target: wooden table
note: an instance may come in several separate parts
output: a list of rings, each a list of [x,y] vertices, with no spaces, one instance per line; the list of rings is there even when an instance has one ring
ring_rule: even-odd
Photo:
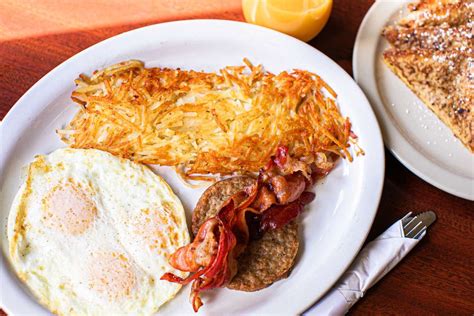
[[[401,263],[370,291],[351,311],[351,315],[365,315],[369,313],[402,314],[472,315],[474,311],[474,209],[473,203],[445,193],[423,181],[409,171],[386,151],[386,177],[380,207],[368,239],[373,239],[391,224],[409,211],[435,210],[439,219],[423,240]],[[27,1],[1,0],[0,5],[0,119],[4,116],[19,98],[40,78],[60,63],[89,46],[117,34],[142,26],[171,20],[195,18],[211,18],[243,20],[239,0],[194,0],[128,1],[124,0],[80,1],[61,1],[47,0]],[[374,1],[368,0],[334,0],[334,9],[328,24],[321,34],[309,43],[334,60],[349,73],[352,74],[352,51],[357,30],[366,12]]]

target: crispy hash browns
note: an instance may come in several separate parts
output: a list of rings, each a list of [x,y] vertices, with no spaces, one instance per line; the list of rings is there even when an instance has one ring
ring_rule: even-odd
[[[277,75],[264,71],[262,65],[254,66],[244,58],[245,66],[225,67],[217,73],[211,73],[163,68],[145,68],[142,62],[133,60],[117,64],[100,71],[95,71],[91,77],[82,74],[76,81],[77,87],[71,97],[82,108],[66,127],[58,132],[63,141],[74,148],[93,148],[107,151],[118,156],[131,159],[138,162],[174,166],[182,177],[189,179],[206,179],[208,174],[228,175],[237,172],[255,172],[265,165],[280,144],[288,146],[290,155],[310,163],[315,162],[318,167],[323,167],[339,156],[352,160],[348,149],[351,138],[351,125],[349,119],[341,116],[335,100],[336,94],[318,75],[304,70],[284,71]]]

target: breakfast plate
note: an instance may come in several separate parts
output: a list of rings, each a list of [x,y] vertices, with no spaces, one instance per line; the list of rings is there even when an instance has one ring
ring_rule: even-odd
[[[56,134],[56,130],[64,128],[78,110],[71,105],[70,95],[74,88],[74,80],[81,73],[89,74],[94,70],[123,61],[134,59],[142,60],[147,67],[159,66],[175,68],[215,71],[227,65],[240,65],[244,57],[272,72],[297,68],[312,71],[320,75],[337,93],[337,100],[343,115],[350,117],[353,131],[366,155],[356,156],[353,162],[339,161],[331,174],[315,187],[317,197],[302,215],[301,243],[296,265],[288,278],[260,291],[248,293],[222,289],[209,292],[202,297],[207,302],[198,313],[205,314],[294,314],[301,313],[324,294],[347,268],[365,240],[377,210],[382,190],[384,174],[384,154],[381,134],[375,117],[365,96],[348,74],[326,56],[310,46],[286,35],[264,28],[244,23],[214,20],[195,20],[165,23],[146,27],[122,34],[95,45],[74,56],[53,70],[33,86],[8,113],[1,125],[1,199],[0,226],[6,227],[10,205],[25,173],[24,167],[38,154],[48,154],[59,148],[66,147]],[[2,283],[0,306],[12,315],[30,314],[41,315],[50,314],[33,297],[15,275],[9,263],[6,233],[2,228],[2,262],[0,276]],[[190,226],[190,214],[204,188],[194,189],[186,186],[172,168],[152,166],[154,170],[165,179],[183,203]],[[193,314],[192,309],[188,302],[189,285],[159,311],[164,314]]]
[[[390,45],[381,35],[384,27],[404,15],[406,4],[413,1],[387,1],[381,0],[375,2],[366,15],[359,29],[355,45],[353,61],[354,77],[371,102],[382,128],[385,144],[397,158],[403,164],[414,173],[429,183],[444,191],[466,199],[474,200],[474,155],[453,135],[452,131],[437,118],[423,103],[383,62],[382,53]]]

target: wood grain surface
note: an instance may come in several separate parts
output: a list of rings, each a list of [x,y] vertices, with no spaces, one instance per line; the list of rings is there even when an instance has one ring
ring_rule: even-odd
[[[350,315],[382,314],[387,315],[474,315],[474,207],[473,203],[445,193],[418,178],[397,161],[392,154],[386,151],[386,175],[381,204],[368,240],[372,239],[385,230],[390,224],[410,211],[434,210],[438,216],[438,220],[420,244],[391,272],[369,291],[363,299],[352,308]],[[1,0],[0,5],[0,118],[4,117],[17,100],[38,80],[57,65],[91,45],[117,34],[146,25],[178,19],[209,18],[243,20],[239,0],[173,0],[143,0],[57,1],[53,0],[19,1]],[[357,30],[363,18],[373,1],[367,0],[334,0],[334,9],[328,24],[320,35],[309,43],[334,60],[352,75],[352,52]]]

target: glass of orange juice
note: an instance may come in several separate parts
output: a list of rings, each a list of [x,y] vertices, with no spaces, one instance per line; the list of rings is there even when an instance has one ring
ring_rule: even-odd
[[[304,41],[308,41],[316,36],[322,30],[329,18],[332,7],[332,0],[242,0],[243,13],[247,22],[271,28],[298,38]]]

